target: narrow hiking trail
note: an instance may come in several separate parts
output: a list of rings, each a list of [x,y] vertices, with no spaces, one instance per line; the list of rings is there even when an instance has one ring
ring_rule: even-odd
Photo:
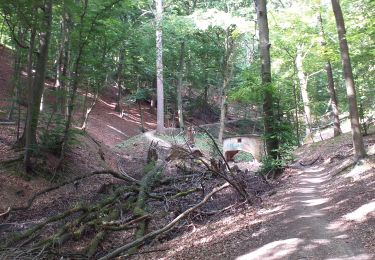
[[[264,228],[268,230],[262,238],[257,240],[263,244],[253,251],[238,258],[239,259],[319,259],[351,259],[356,260],[373,259],[374,255],[367,253],[359,242],[352,239],[351,234],[339,228],[338,222],[332,223],[331,209],[335,206],[327,195],[327,185],[332,177],[323,166],[307,167],[296,167],[297,173],[295,177],[293,189],[277,198],[278,209],[277,213],[277,220],[272,222],[270,226]]]
[[[375,259],[373,235],[375,231],[375,180],[374,176],[375,168],[373,164],[360,166],[348,171],[341,172],[342,167],[347,165],[348,160],[337,160],[331,163],[328,159],[324,161],[319,160],[312,166],[305,167],[300,165],[299,161],[289,166],[275,189],[272,193],[264,195],[262,204],[253,206],[244,207],[206,225],[196,226],[189,232],[180,237],[154,247],[144,250],[156,251],[161,249],[160,253],[156,252],[136,257],[134,259],[227,259],[250,260],[278,260],[282,259],[295,260],[305,259],[312,260],[331,260],[335,259],[356,260]],[[341,150],[333,149],[324,154],[324,158],[330,158]],[[300,154],[297,158],[306,160],[306,154]],[[306,149],[305,152],[310,151],[309,156],[315,157],[311,150]]]

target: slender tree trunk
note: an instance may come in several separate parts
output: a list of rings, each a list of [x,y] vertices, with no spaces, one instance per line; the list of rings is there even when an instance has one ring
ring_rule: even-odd
[[[57,93],[56,107],[60,114],[63,115],[65,110],[65,101],[64,97],[65,95],[64,82],[65,84],[64,78],[66,75],[66,69],[67,63],[65,55],[68,41],[68,37],[67,32],[68,34],[67,21],[67,16],[65,8],[65,0],[63,4],[62,16],[60,22],[60,36],[59,49],[57,57],[56,71],[55,86]],[[65,69],[65,74],[64,72]]]
[[[73,81],[67,107],[67,117],[66,119],[64,133],[61,144],[60,157],[59,161],[56,167],[57,170],[61,167],[65,154],[69,137],[69,130],[71,126],[73,118],[73,112],[75,103],[77,88],[78,90],[79,78],[81,70],[81,62],[83,54],[84,49],[87,42],[84,38],[82,34],[82,29],[79,32],[79,41],[77,53],[77,56],[74,62],[73,77]],[[83,24],[87,11],[88,5],[88,0],[84,0],[83,7],[83,11],[80,18],[80,24]]]
[[[30,40],[28,51],[27,60],[27,90],[26,92],[28,97],[30,97],[30,90],[32,93],[33,83],[33,72],[32,74],[33,66],[33,55],[35,44],[36,33],[36,29],[35,25],[31,27]],[[22,137],[17,140],[16,145],[18,147],[25,147],[26,143],[26,130],[28,118],[28,114],[27,112],[25,120],[25,124],[23,130]],[[21,96],[21,92],[19,89],[19,98],[18,102],[21,102],[20,98]],[[20,105],[19,103],[19,107],[20,109]]]
[[[220,125],[218,139],[219,143],[222,143],[225,129],[226,113],[226,94],[230,81],[232,77],[233,69],[233,61],[235,46],[235,41],[232,35],[235,28],[233,27],[229,27],[226,32],[225,45],[225,53],[223,61],[222,71],[223,79],[223,84],[221,89],[220,118]]]
[[[91,105],[87,110],[86,108],[86,112],[83,119],[83,123],[81,129],[81,130],[85,131],[87,127],[87,124],[89,116],[95,106],[95,105],[97,101],[98,95],[98,91],[95,95],[94,99]]]
[[[301,45],[297,45],[297,53],[295,62],[297,71],[297,75],[299,80],[301,94],[303,103],[304,109],[306,128],[306,137],[310,136],[311,132],[311,116],[310,101],[307,89],[308,81],[308,79],[303,70],[303,58],[302,47]]]
[[[278,149],[279,147],[279,143],[277,138],[275,138],[275,127],[276,119],[274,115],[274,101],[273,92],[270,86],[272,82],[271,71],[270,45],[269,38],[269,31],[267,13],[267,4],[266,0],[255,0],[256,9],[257,13],[257,19],[259,27],[259,43],[261,63],[261,68],[262,84],[264,89],[264,93],[263,108],[264,118],[265,138],[267,154],[273,159],[277,159],[279,155]]]
[[[87,110],[87,103],[89,91],[89,87],[90,83],[88,82],[87,81],[87,86],[86,86],[84,98],[82,108],[82,121],[84,122],[86,116]]]
[[[356,160],[364,158],[366,156],[366,152],[364,147],[363,138],[361,133],[359,117],[356,95],[355,85],[353,77],[348,45],[346,37],[346,32],[344,20],[340,4],[338,0],[331,0],[334,14],[335,16],[338,35],[340,47],[341,56],[343,68],[343,72],[346,84],[346,88],[349,106],[350,119],[351,123],[353,145],[354,147],[354,152]]]
[[[319,16],[318,17],[320,25],[320,28],[322,40],[321,44],[323,49],[323,51],[326,57],[326,61],[325,68],[327,74],[328,88],[328,89],[330,96],[332,110],[332,114],[334,121],[334,135],[335,137],[340,135],[342,131],[341,131],[339,115],[338,105],[336,93],[334,84],[334,80],[333,75],[331,62],[327,54],[326,44],[325,39],[325,34],[321,12],[319,12]]]
[[[117,103],[115,109],[116,112],[121,112],[121,102],[122,94],[123,76],[123,68],[125,56],[124,53],[125,50],[121,48],[119,56],[119,61],[117,73],[117,82],[118,90],[117,99]]]
[[[143,111],[141,103],[141,101],[137,101],[140,115],[141,131],[143,133],[145,132],[144,123],[144,118]]]
[[[182,95],[183,76],[184,74],[184,64],[185,46],[185,42],[182,42],[181,45],[179,63],[179,71],[177,87],[177,99],[178,115],[179,125],[180,129],[184,130],[183,110]]]
[[[14,112],[14,111],[16,107],[16,103],[20,101],[21,100],[17,100],[17,93],[20,87],[21,81],[20,83],[21,78],[21,74],[22,64],[21,66],[22,60],[22,53],[19,47],[16,47],[15,57],[14,62],[14,70],[12,79],[13,83],[12,99],[7,118],[8,121],[13,120]]]
[[[219,130],[218,139],[219,143],[222,143],[223,141],[224,132],[225,128],[226,114],[225,103],[226,105],[226,94],[223,85],[223,89],[221,94],[220,109],[220,119]]]
[[[325,69],[327,74],[328,84],[328,88],[331,100],[332,113],[334,121],[334,137],[338,136],[342,133],[340,125],[339,113],[338,106],[337,98],[335,89],[333,76],[331,63],[328,59],[327,62],[325,66]]]
[[[298,146],[300,146],[300,135],[299,126],[298,109],[298,101],[297,94],[296,83],[294,80],[293,85],[293,95],[294,99],[295,113],[295,125],[296,129],[297,141]]]
[[[162,0],[155,0],[156,2],[156,54],[157,84],[157,130],[160,134],[165,131],[164,122],[164,98],[163,77],[163,58],[162,35],[162,29],[163,9],[163,5]]]
[[[77,57],[75,61],[74,68],[74,74],[72,88],[69,99],[67,109],[67,118],[65,124],[64,134],[62,140],[61,146],[60,159],[56,168],[60,168],[63,159],[65,155],[66,148],[68,139],[69,139],[69,130],[72,123],[74,106],[75,104],[76,94],[78,87],[79,79],[79,75],[81,63],[83,48],[82,43],[78,51]]]
[[[43,93],[45,76],[46,72],[46,67],[48,59],[48,50],[51,33],[52,19],[52,0],[47,0],[44,5],[44,11],[42,31],[39,38],[40,44],[40,49],[36,67],[36,73],[34,81],[32,87],[29,91],[28,104],[28,117],[26,129],[26,142],[24,158],[25,168],[27,172],[31,168],[31,156],[33,151],[37,148],[36,135],[39,117],[39,110],[42,93]]]

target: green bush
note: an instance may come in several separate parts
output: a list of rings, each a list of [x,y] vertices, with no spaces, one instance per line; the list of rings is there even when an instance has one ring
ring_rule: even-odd
[[[244,151],[239,151],[233,158],[235,162],[249,162],[254,160],[254,158],[252,154]]]

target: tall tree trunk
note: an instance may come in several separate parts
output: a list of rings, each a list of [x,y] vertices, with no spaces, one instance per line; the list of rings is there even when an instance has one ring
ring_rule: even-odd
[[[327,62],[325,66],[326,74],[327,72],[328,86],[328,90],[330,95],[331,101],[332,113],[334,121],[334,137],[338,136],[342,133],[341,129],[339,116],[338,103],[335,89],[333,76],[332,67],[330,60],[327,60]]]
[[[61,167],[65,154],[69,137],[69,130],[71,126],[73,118],[73,113],[78,86],[79,82],[79,78],[81,70],[81,62],[85,46],[88,40],[83,38],[82,31],[80,28],[79,35],[79,42],[78,46],[77,55],[74,62],[73,75],[73,81],[72,85],[69,100],[66,102],[68,103],[67,108],[67,113],[65,125],[64,132],[61,144],[60,157],[59,161],[57,164],[56,169],[59,169]],[[84,21],[85,17],[87,13],[88,4],[88,0],[84,0],[83,5],[83,11],[80,17],[80,24],[82,25]]]
[[[67,21],[68,17],[66,12],[65,1],[63,1],[62,14],[60,21],[60,31],[59,48],[56,61],[55,87],[57,92],[57,99],[55,105],[60,114],[63,115],[65,111],[65,90],[64,86],[65,82],[67,61],[67,57],[63,56],[66,54],[66,50],[68,42],[68,30]]]
[[[81,63],[82,54],[84,45],[81,42],[78,52],[77,57],[74,64],[74,68],[72,88],[68,102],[67,111],[67,119],[66,119],[64,132],[62,140],[61,145],[60,159],[56,168],[59,169],[61,165],[63,159],[65,155],[66,148],[68,139],[69,139],[69,130],[72,123],[73,117],[73,112],[75,103],[77,88],[78,90],[79,79],[79,75]]]
[[[157,81],[157,130],[160,134],[165,131],[164,122],[164,98],[163,77],[163,58],[162,35],[162,29],[163,9],[163,5],[162,0],[155,0],[156,4],[156,59]]]
[[[34,24],[31,29],[29,47],[28,46],[27,65],[27,96],[30,97],[30,90],[32,93],[33,83],[33,72],[32,74],[33,66],[33,56],[35,45],[36,31],[36,27]],[[16,145],[18,147],[25,147],[26,143],[26,130],[28,118],[28,114],[27,112],[25,120],[25,124],[23,130],[22,137],[17,140]],[[18,102],[20,102],[21,92],[20,90],[18,94],[19,98]],[[19,103],[19,107],[20,109],[20,105]],[[20,122],[20,117],[19,120]],[[18,128],[20,127],[19,125]]]
[[[93,109],[96,104],[98,96],[98,92],[97,91],[94,97],[94,99],[90,107],[86,109],[85,115],[84,115],[83,119],[83,123],[81,129],[81,130],[86,131],[87,125],[88,120],[89,116]]]
[[[301,45],[297,45],[297,53],[295,62],[297,71],[297,75],[299,80],[301,94],[303,103],[304,109],[306,128],[306,137],[310,136],[311,132],[311,116],[310,101],[307,89],[308,81],[308,79],[306,75],[303,70],[303,52],[302,47]]]
[[[180,129],[184,130],[183,110],[182,95],[182,90],[184,71],[184,64],[185,46],[185,42],[182,42],[181,45],[180,49],[179,66],[179,71],[177,87],[177,101],[178,115],[179,125]]]
[[[140,115],[141,131],[143,133],[145,132],[144,123],[144,116],[142,107],[141,102],[142,101],[137,101],[138,105],[138,107]]]
[[[231,26],[226,29],[225,46],[225,52],[223,62],[222,70],[223,80],[223,84],[221,90],[220,116],[220,126],[219,130],[218,139],[219,143],[222,143],[225,129],[226,113],[227,109],[226,108],[226,95],[227,89],[232,78],[233,68],[233,62],[235,47],[235,39],[231,36],[234,31],[235,27]]]
[[[12,98],[7,118],[9,121],[13,120],[14,112],[17,102],[21,101],[17,99],[19,88],[20,90],[20,85],[22,65],[21,66],[22,60],[22,53],[19,47],[17,45],[16,47],[14,63],[14,70],[12,79],[13,83]],[[22,36],[19,38],[23,38],[23,34]]]
[[[348,45],[346,38],[346,32],[343,14],[341,8],[340,4],[338,0],[331,0],[334,14],[335,16],[340,48],[344,77],[345,78],[347,95],[349,106],[350,119],[351,123],[353,145],[354,147],[354,152],[356,160],[364,158],[366,156],[366,152],[364,148],[363,138],[361,132],[360,125],[359,116],[356,97],[356,93],[351,64]]]
[[[274,115],[274,101],[273,92],[270,86],[272,82],[271,71],[270,45],[269,38],[269,31],[267,13],[267,4],[266,0],[255,0],[256,9],[257,13],[257,19],[259,27],[259,43],[261,63],[261,70],[262,84],[264,89],[264,93],[263,108],[264,118],[265,138],[267,154],[273,159],[277,159],[279,155],[278,149],[279,147],[279,143],[277,138],[275,138],[275,129],[276,119]]]
[[[298,101],[297,94],[296,83],[294,80],[293,85],[293,95],[294,99],[295,113],[295,125],[296,129],[297,143],[299,147],[300,145],[300,135],[299,126],[298,109]]]
[[[325,38],[325,34],[322,17],[321,12],[319,12],[319,14],[318,19],[319,19],[321,35],[322,39],[321,43],[326,60],[325,68],[327,75],[328,86],[328,90],[330,95],[332,111],[332,115],[334,120],[334,137],[338,136],[340,135],[342,131],[341,131],[339,115],[338,105],[336,93],[334,84],[334,80],[333,75],[331,62],[328,56],[327,51]]]
[[[115,109],[116,112],[121,112],[121,102],[122,94],[123,76],[123,68],[125,56],[124,53],[125,50],[123,49],[120,50],[119,58],[119,62],[117,72],[117,84],[118,90],[117,99],[117,103]]]
[[[31,167],[31,156],[33,151],[37,148],[36,135],[39,117],[39,110],[41,98],[42,93],[43,93],[47,62],[48,60],[48,50],[51,33],[52,17],[52,0],[46,0],[44,4],[44,13],[42,23],[42,31],[39,38],[40,44],[40,49],[36,67],[36,73],[34,81],[32,87],[29,91],[28,96],[28,118],[26,128],[26,142],[24,158],[25,168],[27,172]]]
[[[219,128],[218,139],[219,143],[222,143],[223,141],[224,133],[225,129],[226,113],[225,105],[226,103],[226,95],[224,85],[221,93],[220,110],[220,119]]]

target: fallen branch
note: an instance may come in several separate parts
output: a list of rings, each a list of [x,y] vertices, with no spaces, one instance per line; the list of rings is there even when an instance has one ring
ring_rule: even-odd
[[[108,174],[113,176],[113,177],[139,185],[139,181],[138,181],[133,178],[129,176],[120,174],[116,172],[109,170],[104,170],[102,171],[96,171],[89,174],[88,175],[80,176],[64,182],[60,184],[46,189],[36,193],[29,199],[26,206],[11,208],[10,212],[11,211],[14,211],[25,210],[31,207],[32,204],[36,198],[42,195],[52,191],[60,188],[66,185],[68,185],[76,182],[83,179],[96,175],[104,175]]]
[[[17,122],[5,121],[0,121],[0,125],[15,125],[16,123]]]
[[[100,260],[105,260],[114,258],[118,256],[122,253],[133,247],[142,245],[146,240],[151,239],[157,236],[158,235],[166,232],[173,228],[180,220],[185,218],[192,212],[203,205],[204,204],[216,193],[230,186],[227,182],[226,183],[216,188],[206,195],[203,200],[199,203],[183,212],[168,224],[162,228],[152,232],[137,239],[132,242],[118,248],[104,256],[99,259]]]
[[[321,158],[321,157],[320,153],[313,161],[306,163],[301,162],[303,161],[299,161],[299,164],[302,166],[307,167],[305,166],[310,166],[314,164],[316,162]]]
[[[123,230],[129,228],[130,225],[137,223],[141,221],[143,221],[150,218],[150,215],[148,214],[146,215],[144,215],[133,220],[127,222],[121,225],[117,225],[120,223],[118,221],[114,222],[104,223],[103,226],[104,229],[108,229],[112,231],[118,231]]]

